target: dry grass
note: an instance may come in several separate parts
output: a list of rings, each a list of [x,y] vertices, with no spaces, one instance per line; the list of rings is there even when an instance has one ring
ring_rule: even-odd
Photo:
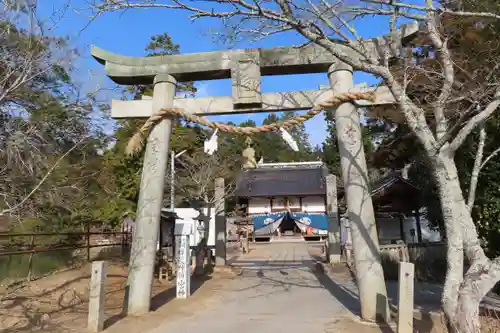
[[[488,316],[482,316],[481,319],[482,332],[485,333],[496,333],[500,332],[500,319],[496,316],[492,317]]]

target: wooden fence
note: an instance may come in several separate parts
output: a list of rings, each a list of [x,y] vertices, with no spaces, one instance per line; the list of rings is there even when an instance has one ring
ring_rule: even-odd
[[[386,279],[391,280],[397,280],[398,276],[398,270],[399,262],[410,262],[415,264],[415,275],[418,280],[430,282],[440,282],[444,281],[446,270],[446,243],[438,242],[440,243],[394,244],[380,245],[382,263]],[[349,265],[353,265],[352,246],[346,246],[344,255]]]
[[[5,270],[0,275],[0,280],[7,277],[6,270],[18,270],[18,272],[10,272],[19,277],[24,274],[16,274],[26,270],[24,277],[29,281],[33,278],[33,270],[35,258],[37,254],[46,254],[53,253],[55,258],[57,253],[66,253],[66,261],[90,261],[92,258],[91,250],[95,248],[118,248],[123,256],[127,254],[131,241],[131,232],[122,231],[101,231],[95,232],[88,229],[84,232],[70,232],[52,233],[48,232],[30,233],[0,233],[0,267]],[[22,260],[18,260],[14,266],[15,257],[27,259],[25,264]],[[77,251],[81,249],[83,253]],[[50,266],[46,268],[50,271]]]

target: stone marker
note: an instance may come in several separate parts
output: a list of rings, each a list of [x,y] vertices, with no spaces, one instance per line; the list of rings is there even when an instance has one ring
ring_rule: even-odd
[[[326,255],[328,263],[340,263],[341,259],[340,246],[340,223],[338,215],[337,195],[336,176],[329,174],[326,178],[326,191],[327,203],[328,225],[328,232],[327,251]]]
[[[176,288],[176,298],[186,298],[190,296],[191,265],[190,246],[190,242],[189,237],[192,232],[192,228],[191,224],[185,223],[176,223],[175,227],[176,257],[177,265]]]
[[[399,283],[398,306],[398,333],[413,333],[413,321],[414,299],[414,264],[406,262],[399,262]]]
[[[89,290],[89,299],[88,326],[89,332],[101,332],[104,328],[104,322],[105,318],[104,307],[105,287],[107,272],[107,263],[104,261],[93,261],[91,269],[91,276]]]

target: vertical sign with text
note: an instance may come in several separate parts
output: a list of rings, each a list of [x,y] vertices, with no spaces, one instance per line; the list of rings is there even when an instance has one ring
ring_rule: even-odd
[[[190,256],[189,235],[176,235],[176,249],[177,265],[176,288],[176,298],[186,298],[190,296],[190,280],[191,276],[190,267]]]

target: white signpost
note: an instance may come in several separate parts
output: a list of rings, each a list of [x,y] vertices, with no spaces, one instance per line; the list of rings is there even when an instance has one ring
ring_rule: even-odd
[[[176,224],[192,224],[190,239],[190,246],[193,247],[197,246],[203,237],[205,237],[205,232],[207,232],[207,246],[211,247],[215,247],[215,210],[212,208],[209,212],[209,208],[202,208],[203,215],[207,217],[206,221],[201,221],[199,217],[200,217],[200,212],[193,208],[175,208],[174,211],[179,218],[176,222]],[[210,213],[210,216],[207,215]]]
[[[176,223],[175,228],[175,235],[176,257],[177,264],[176,287],[176,298],[186,298],[190,296],[191,265],[190,254],[190,244],[189,239],[192,232],[192,224],[188,223]]]

